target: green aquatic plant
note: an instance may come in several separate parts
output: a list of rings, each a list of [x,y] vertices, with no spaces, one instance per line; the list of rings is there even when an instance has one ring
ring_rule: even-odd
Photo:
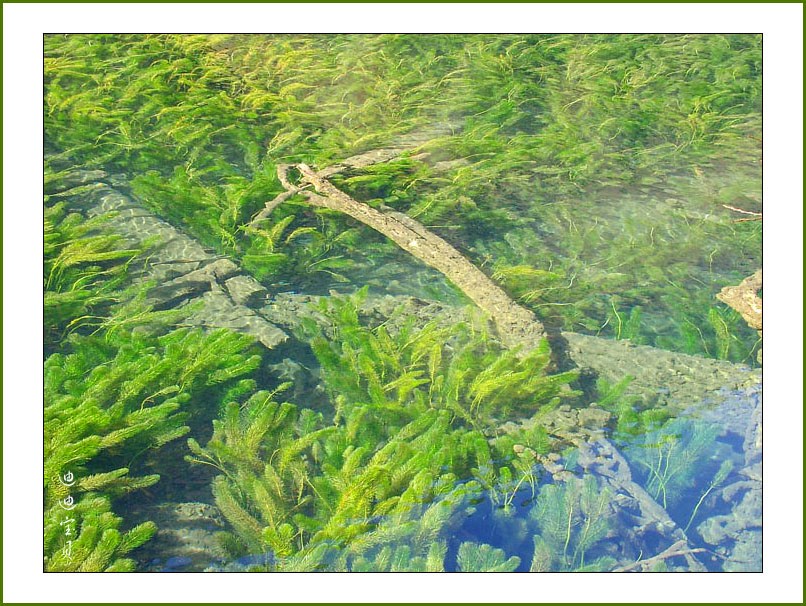
[[[708,310],[719,287],[691,304],[692,287],[759,255],[760,226],[714,219],[712,209],[682,201],[713,200],[715,208],[740,196],[755,199],[761,179],[754,162],[760,133],[761,43],[754,35],[424,36],[309,35],[305,36],[70,35],[45,37],[45,133],[49,153],[71,166],[99,166],[132,174],[136,195],[149,207],[223,253],[248,257],[247,266],[265,281],[307,273],[324,282],[352,279],[355,257],[371,269],[372,249],[364,239],[348,238],[336,249],[326,244],[345,230],[343,221],[324,239],[309,233],[287,249],[268,251],[255,235],[244,233],[252,215],[280,191],[274,172],[278,163],[301,162],[321,168],[363,151],[398,145],[412,132],[433,132],[422,140],[430,158],[380,164],[334,177],[360,200],[393,206],[458,241],[478,266],[495,259],[496,272],[518,266],[543,275],[513,276],[513,291],[545,319],[568,329],[596,332],[608,316],[617,325],[608,297],[618,292],[626,309],[642,308],[641,330],[631,339],[684,351],[752,362],[753,333],[732,328],[729,348]],[[638,194],[649,216],[614,214],[613,201],[623,204]],[[511,244],[513,234],[533,234],[526,247]],[[676,173],[680,166],[692,167],[696,184]],[[317,227],[310,212],[299,228]]]
[[[348,276],[353,273],[361,260],[367,262],[372,251],[364,247],[359,253],[358,244],[361,240],[367,245],[371,243],[358,228],[347,226],[341,218],[326,211],[315,211],[289,203],[285,205],[301,211],[297,214],[283,216],[279,209],[273,213],[274,222],[244,226],[241,230],[245,237],[240,245],[244,251],[243,259],[244,267],[258,279],[266,282],[277,281],[297,284],[301,287],[312,286],[320,289],[322,283],[342,283],[352,281]],[[296,223],[296,227],[291,230],[292,223]]]
[[[614,558],[603,554],[592,558],[591,554],[606,536],[614,517],[611,504],[612,496],[606,488],[600,488],[594,475],[586,475],[583,479],[574,477],[561,484],[550,484],[543,486],[529,515],[535,521],[538,533],[534,535],[534,553],[530,569],[534,572],[559,571],[590,571],[611,569],[616,562]]]
[[[624,450],[629,461],[639,470],[642,483],[650,494],[665,508],[673,506],[686,496],[686,491],[694,486],[696,478],[702,466],[711,456],[716,456],[719,446],[716,442],[719,429],[714,425],[682,418],[676,418],[668,421],[656,431],[648,433],[634,441]]]
[[[103,334],[106,341],[113,341],[118,332],[135,329],[141,333],[156,336],[167,332],[184,320],[200,307],[198,301],[178,308],[162,310],[154,310],[152,301],[148,299],[148,290],[154,286],[154,282],[146,282],[132,285],[119,291],[115,304],[108,308],[105,315],[88,314],[72,319],[70,327],[81,327],[83,333],[92,329],[89,334]]]
[[[102,167],[108,174],[125,173],[136,199],[207,246],[226,253],[264,282],[323,291],[333,282],[365,282],[364,275],[383,267],[390,245],[326,211],[276,208],[271,222],[250,225],[252,216],[282,190],[275,175],[278,163],[304,162],[322,169],[363,151],[421,142],[430,156],[404,158],[332,177],[358,199],[411,214],[459,246],[549,324],[733,361],[754,361],[755,334],[724,308],[713,308],[713,294],[757,264],[761,226],[735,223],[713,211],[759,193],[761,38],[755,35],[54,35],[44,37],[46,175],[45,276],[46,349],[68,354],[72,341],[61,342],[70,331],[106,353],[95,358],[99,369],[123,362],[113,348],[125,348],[132,331],[152,339],[178,317],[149,309],[142,291],[124,290],[139,252],[103,232],[103,222],[71,215],[70,197],[88,193],[92,185],[66,185],[74,169]],[[503,351],[470,325],[367,325],[342,302],[320,309],[332,326],[307,326],[329,398],[286,413],[303,425],[294,429],[298,448],[307,436],[328,429],[302,450],[303,466],[285,462],[277,478],[263,476],[271,453],[294,449],[275,435],[284,425],[261,432],[254,382],[244,378],[258,362],[248,357],[216,367],[214,350],[190,350],[171,359],[187,373],[164,375],[165,383],[142,371],[150,392],[137,395],[145,407],[188,393],[237,404],[239,430],[198,450],[221,458],[217,494],[243,544],[282,553],[277,568],[308,570],[329,566],[336,551],[379,529],[378,518],[437,503],[451,475],[473,479],[510,510],[521,493],[537,486],[531,453],[545,452],[548,438],[538,422],[542,412],[570,394],[568,374],[548,375],[546,345],[525,359]],[[642,433],[662,420],[656,411],[638,409],[619,389],[600,388],[600,398],[617,414],[617,434]],[[388,545],[377,568],[436,566],[444,545],[422,552]],[[660,499],[683,473],[666,475],[678,454],[667,442],[645,469]],[[533,430],[501,434],[499,423],[512,417],[531,417]],[[448,435],[440,451],[440,436],[412,424],[422,418]],[[234,411],[225,408],[221,422],[236,428]],[[553,567],[579,565],[567,552]],[[88,460],[89,467],[108,461],[105,450]]]
[[[639,344],[643,343],[643,339],[640,333],[641,321],[641,306],[635,306],[631,309],[628,318],[624,313],[620,313],[616,308],[615,304],[611,299],[611,307],[613,312],[612,323],[614,335],[617,340],[625,339],[630,341],[635,344]]]
[[[244,267],[259,280],[265,280],[279,273],[289,262],[289,255],[280,250],[283,243],[288,244],[301,234],[307,228],[299,228],[286,235],[286,230],[294,220],[294,216],[287,216],[269,225],[261,226],[251,226],[244,228],[246,234],[253,237],[251,245],[245,252],[242,258]]]
[[[427,571],[432,572],[443,571],[452,567],[447,560],[448,545],[454,531],[474,509],[472,503],[481,493],[481,487],[472,481],[467,483],[448,487],[448,491],[429,503],[412,503],[405,507],[398,508],[382,519],[375,529],[359,537],[346,548],[336,561],[336,568],[357,571]]]
[[[541,270],[526,265],[512,266],[499,265],[492,277],[502,283],[524,302],[529,303],[540,300],[545,302],[548,291],[560,289],[566,283],[565,276],[556,272]]]
[[[109,499],[95,494],[88,494],[77,502],[69,505],[55,504],[45,514],[44,538],[45,552],[45,569],[50,572],[118,572],[133,571],[136,566],[135,560],[124,557],[151,538],[157,529],[153,522],[144,522],[123,533],[118,529],[123,520],[112,512]]]
[[[252,342],[247,338],[221,333],[206,336],[185,330],[166,334],[168,327],[188,311],[153,311],[145,299],[148,284],[130,285],[129,267],[150,245],[127,249],[122,238],[103,232],[112,215],[88,218],[70,208],[86,191],[81,173],[49,171],[46,182],[44,268],[46,357],[44,367],[44,534],[45,570],[52,571],[129,571],[137,564],[126,556],[157,532],[153,522],[144,522],[123,532],[126,520],[113,512],[113,501],[126,494],[147,488],[161,479],[159,474],[131,475],[144,469],[143,460],[155,451],[189,431],[187,409],[191,397],[204,397],[227,387],[236,378],[255,369],[260,358],[242,354]]]
[[[213,492],[218,506],[232,526],[247,552],[262,553],[268,550],[275,556],[277,570],[297,566],[300,560],[324,544],[346,549],[345,554],[358,554],[386,533],[382,521],[385,517],[405,514],[453,488],[456,471],[471,468],[477,454],[465,432],[450,432],[448,415],[443,411],[432,411],[374,444],[352,445],[354,428],[343,423],[326,426],[321,413],[274,401],[275,393],[257,392],[243,405],[229,404],[221,420],[214,423],[214,435],[204,449],[192,439],[190,461],[213,466],[224,473],[213,482]]]
[[[737,131],[756,124],[760,95],[760,39],[750,36],[488,36],[466,37],[354,36],[242,37],[198,36],[46,37],[47,127],[65,149],[93,138],[106,153],[140,163],[156,156],[189,157],[202,168],[215,165],[209,150],[228,151],[219,157],[260,158],[254,147],[268,141],[268,155],[280,161],[310,161],[321,165],[357,150],[378,147],[439,114],[467,116],[466,131],[445,138],[442,148],[473,162],[467,174],[474,185],[529,180],[539,186],[576,184],[587,179],[612,180],[631,174],[635,166],[652,166],[675,154],[701,152],[703,142],[734,139]],[[67,128],[68,121],[88,129],[90,136]]]
[[[709,495],[726,481],[735,468],[737,456],[727,445],[719,441],[720,428],[713,424],[693,419],[677,418],[668,421],[661,427],[627,443],[622,448],[632,468],[637,472],[635,477],[646,489],[668,512],[671,518],[687,533],[698,516]],[[712,501],[706,505],[706,510],[714,505]]]
[[[350,282],[349,274],[357,267],[357,258],[361,257],[359,244],[362,240],[368,243],[372,241],[360,229],[344,224],[343,220],[328,211],[315,211],[315,224],[301,227],[295,230],[287,243],[294,245],[287,251],[292,260],[285,275],[287,279],[298,281],[304,284],[315,283],[323,279],[338,283]]]
[[[355,199],[359,199],[372,206],[378,203],[393,207],[400,205],[408,206],[415,202],[416,187],[413,187],[429,173],[429,169],[424,163],[404,157],[387,162],[371,165],[352,175],[341,173],[333,176],[331,180],[334,185]]]
[[[122,556],[149,538],[156,528],[149,522],[121,534],[118,529],[123,520],[111,511],[111,500],[132,491],[148,487],[159,480],[160,475],[130,476],[130,470],[142,467],[137,462],[189,431],[187,411],[193,398],[204,399],[224,390],[233,380],[254,370],[260,358],[244,354],[252,340],[224,331],[206,336],[197,331],[179,330],[158,338],[121,330],[110,340],[103,335],[89,336],[72,335],[68,341],[70,353],[54,353],[45,360],[44,459],[46,569],[51,570],[133,570],[134,562]]]
[[[733,461],[728,459],[723,461],[705,490],[700,497],[692,512],[686,525],[683,529],[684,534],[687,532],[696,517],[700,507],[713,489],[722,484],[732,471],[734,466]]]
[[[409,543],[395,543],[382,553],[376,550],[422,515],[422,522],[454,516],[447,497],[460,479],[471,479],[474,493],[491,489],[511,500],[519,488],[508,486],[514,472],[535,479],[534,459],[513,460],[513,439],[542,450],[547,443],[545,432],[537,426],[489,443],[486,434],[495,426],[489,410],[521,410],[523,415],[536,417],[555,404],[573,374],[540,379],[549,357],[545,348],[522,360],[494,349],[486,354],[480,339],[468,349],[466,328],[429,326],[417,331],[409,321],[393,332],[381,327],[373,331],[360,323],[358,309],[364,292],[355,297],[331,301],[318,308],[326,320],[323,329],[309,323],[313,350],[322,364],[324,381],[333,404],[318,411],[275,401],[277,393],[257,392],[245,404],[231,403],[214,426],[213,436],[204,448],[191,439],[192,462],[214,466],[223,473],[212,483],[216,501],[247,553],[273,553],[275,570],[284,570],[315,552],[323,557],[331,548],[343,551],[344,557],[331,565],[344,568],[373,566],[426,567],[431,541],[413,541],[418,536],[438,536],[440,525],[419,528]]]
[[[317,441],[335,429],[322,427],[321,416],[308,409],[301,414],[292,404],[279,404],[273,400],[275,392],[256,392],[243,406],[235,402],[228,403],[221,420],[214,421],[214,434],[204,450],[193,438],[188,442],[193,455],[188,457],[188,461],[211,465],[225,474],[213,482],[213,493],[220,509],[236,530],[240,538],[252,550],[270,548],[280,557],[291,555],[294,550],[293,540],[297,537],[291,522],[293,513],[299,511],[311,498],[306,480],[307,472],[306,456],[311,449],[320,448]]]
[[[110,217],[104,216],[88,219],[77,213],[69,211],[65,201],[46,205],[44,221],[44,309],[46,346],[53,347],[85,317],[102,313],[119,299],[119,290],[128,278],[128,266],[142,253],[142,249],[126,248],[121,237],[103,234],[99,231]]]
[[[703,355],[709,357],[752,365],[755,361],[756,352],[760,344],[757,333],[748,327],[741,315],[726,306],[714,307],[712,299],[700,301],[701,297],[693,293],[690,298],[698,299],[692,303],[681,298],[669,297],[670,305],[675,311],[675,331],[657,338],[656,346],[696,355]]]
[[[520,558],[513,556],[507,559],[503,550],[494,548],[490,545],[465,542],[460,545],[458,550],[457,561],[458,569],[462,572],[512,572],[520,565]]]
[[[350,567],[350,571],[357,572],[444,572],[445,568],[444,562],[446,547],[444,543],[432,543],[425,556],[414,555],[408,545],[386,546],[370,559],[364,557],[360,558]]]
[[[136,326],[153,333],[164,332],[189,314],[193,309],[153,311],[147,299],[147,293],[152,283],[131,284],[132,273],[148,262],[147,254],[157,242],[148,239],[136,248],[127,247],[124,237],[108,233],[107,227],[114,218],[115,212],[87,218],[82,212],[70,210],[72,204],[80,205],[82,201],[78,198],[74,188],[63,190],[79,175],[69,172],[64,174],[52,174],[50,187],[70,195],[59,202],[52,204],[52,199],[46,200],[45,212],[44,281],[44,301],[45,341],[48,353],[56,349],[61,341],[70,333],[78,331],[84,334],[103,331],[108,339],[119,329]]]
[[[370,559],[363,557],[357,559],[348,570],[356,572],[443,572],[448,569],[446,562],[447,545],[443,542],[430,543],[423,555],[418,555],[406,544],[398,545],[394,547],[387,545],[381,549]],[[516,556],[506,557],[505,552],[489,545],[470,542],[463,542],[458,551],[456,569],[461,572],[512,572],[520,565],[520,559]]]
[[[489,425],[492,419],[515,414],[528,417],[539,414],[558,404],[561,398],[576,395],[566,386],[577,377],[575,371],[550,375],[546,372],[550,359],[548,344],[544,343],[526,356],[494,346],[483,332],[473,333],[471,327],[463,324],[440,327],[435,321],[418,328],[413,319],[391,332],[382,324],[373,330],[360,324],[358,309],[366,293],[364,289],[355,298],[323,301],[319,311],[331,320],[332,338],[327,338],[312,321],[305,324],[308,334],[313,335],[312,347],[322,367],[326,384],[337,401],[340,395],[345,406],[351,403],[373,404],[378,413],[383,411],[384,423],[400,423],[400,419],[411,419],[429,409],[445,409],[467,426],[479,428]]]
[[[596,382],[596,390],[598,406],[612,413],[616,421],[614,428],[613,437],[620,445],[630,443],[633,438],[643,436],[660,428],[670,417],[670,412],[662,407],[647,406],[641,403],[639,397],[625,393],[634,377],[628,376],[613,385],[604,378],[599,377]]]

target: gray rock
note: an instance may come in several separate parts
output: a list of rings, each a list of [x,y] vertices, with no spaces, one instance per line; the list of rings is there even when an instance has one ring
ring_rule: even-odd
[[[272,349],[289,338],[287,334],[258,313],[248,308],[234,303],[222,288],[217,286],[206,292],[199,299],[202,303],[202,307],[190,316],[188,323],[214,328],[226,328],[251,335],[266,347]]]
[[[246,275],[240,274],[227,279],[224,285],[231,299],[237,304],[246,306],[252,308],[256,308],[265,302],[268,293],[266,289],[262,286],[253,278]]]
[[[225,523],[223,517],[215,506],[200,502],[185,502],[181,503],[166,503],[150,508],[146,516],[157,524],[158,530],[154,537],[138,549],[137,556],[141,562],[150,562],[143,567],[147,571],[169,571],[173,570],[196,571],[204,570],[212,561],[223,561],[229,557],[216,535],[225,529]]]
[[[201,302],[201,307],[188,317],[186,324],[215,328],[227,328],[248,334],[268,348],[272,348],[288,339],[287,334],[262,315],[249,308],[265,302],[266,290],[253,278],[243,273],[235,263],[208,251],[192,238],[156,216],[133,200],[105,184],[100,184],[94,190],[73,200],[84,203],[84,212],[89,216],[114,213],[104,226],[122,236],[128,245],[134,247],[148,244],[152,245],[148,262],[135,278],[140,281],[152,281],[158,284],[148,292],[149,303],[163,310]],[[88,182],[100,176],[93,173],[86,175]]]

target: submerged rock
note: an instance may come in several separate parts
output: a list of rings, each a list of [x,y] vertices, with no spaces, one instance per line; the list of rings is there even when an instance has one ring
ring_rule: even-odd
[[[196,303],[198,308],[186,319],[186,324],[212,328],[227,328],[251,335],[268,349],[274,348],[288,339],[288,335],[260,313],[259,308],[264,304],[268,294],[265,288],[252,277],[245,273],[232,261],[207,250],[192,238],[150,212],[135,201],[103,183],[99,183],[98,187],[75,199],[84,204],[84,210],[89,217],[114,212],[106,226],[119,235],[133,248],[151,242],[154,247],[144,268],[135,274],[135,279],[143,282],[152,281],[158,285],[148,292],[148,301],[156,309],[178,308]],[[99,176],[94,173],[89,177]]]
[[[215,506],[200,502],[185,502],[183,503],[164,503],[148,510],[146,515],[157,524],[158,530],[152,539],[132,554],[141,561],[149,562],[140,568],[144,571],[200,571],[209,566],[211,562],[223,561],[227,559],[228,555],[217,537],[218,533],[224,530],[225,524],[223,517]]]
[[[724,559],[722,569],[726,571],[762,571],[762,460],[761,421],[762,407],[761,384],[738,390],[725,390],[722,395],[725,399],[721,405],[701,414],[723,429],[724,434],[733,434],[741,440],[745,466],[732,476],[733,480],[717,492],[719,500],[730,507],[729,513],[709,517],[697,526],[696,530],[705,542],[717,548]]]
[[[710,408],[728,399],[731,391],[736,391],[760,385],[762,371],[738,364],[633,344],[628,341],[620,341],[568,332],[562,332],[567,355],[574,366],[591,370],[614,385],[629,375],[633,378],[625,393],[638,396],[647,404],[667,406],[675,413],[690,409],[692,405],[707,404]]]

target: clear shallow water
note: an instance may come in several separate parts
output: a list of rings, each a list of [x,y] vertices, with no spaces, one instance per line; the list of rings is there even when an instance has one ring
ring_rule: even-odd
[[[529,178],[506,180],[436,216],[413,212],[543,320],[556,338],[562,329],[602,337],[604,363],[569,384],[582,392],[550,406],[551,387],[511,389],[545,372],[539,364],[525,374],[463,309],[468,300],[444,279],[368,229],[337,215],[284,208],[256,233],[245,220],[274,188],[273,163],[296,156],[276,155],[258,163],[261,143],[245,149],[194,148],[167,177],[159,164],[109,163],[104,173],[71,184],[103,182],[124,213],[90,234],[121,234],[139,246],[147,224],[156,246],[134,276],[157,279],[156,310],[171,313],[195,302],[200,315],[152,316],[134,306],[111,323],[80,323],[120,309],[112,305],[55,323],[66,337],[49,344],[48,352],[79,352],[92,363],[83,371],[81,359],[52,359],[45,403],[55,406],[104,391],[91,381],[104,376],[118,350],[155,363],[103,386],[136,415],[159,403],[180,404],[189,432],[130,451],[99,453],[83,471],[101,473],[125,462],[133,475],[160,474],[159,483],[113,500],[123,531],[138,523],[156,522],[157,534],[130,554],[138,571],[338,570],[761,570],[760,386],[757,375],[734,364],[756,365],[757,334],[713,298],[723,286],[736,284],[760,266],[760,223],[738,223],[725,204],[760,211],[760,167],[753,153],[700,162],[689,159],[652,171],[635,171],[624,183],[609,181],[555,191]],[[416,209],[437,185],[462,176],[442,166],[455,142],[435,144],[438,152],[418,170],[434,170],[420,187],[390,169],[392,187],[367,186],[374,194],[362,196],[360,173],[353,195]],[[249,334],[264,344],[245,351],[245,344],[214,355],[226,368],[209,361],[214,345],[178,354],[163,364],[170,347],[142,336],[191,325]],[[620,389],[617,357],[658,356],[645,348],[624,355],[628,343],[701,356]],[[83,220],[98,212],[96,194],[59,185],[46,204],[63,202]],[[286,381],[293,383],[275,398],[294,422],[260,434],[271,391]],[[223,170],[225,177],[193,181],[199,154]],[[333,302],[366,286],[372,298],[358,311]],[[429,427],[409,427],[437,408],[450,414],[431,423],[445,433],[428,436]],[[724,360],[710,381],[696,384],[711,369],[709,357]],[[97,266],[76,279],[73,290],[99,275]],[[511,378],[481,389],[476,378]],[[225,260],[232,265],[205,275],[204,267]],[[437,340],[418,350],[420,335],[431,332]],[[311,440],[296,448],[281,440],[291,436]],[[59,163],[76,180],[64,156]],[[127,212],[142,223],[124,223]]]
[[[650,561],[645,567],[654,570],[756,570],[760,568],[760,483],[748,478],[748,469],[760,463],[760,453],[745,436],[754,430],[753,412],[760,407],[760,388],[721,393],[691,404],[683,417],[668,420],[661,428],[635,435],[605,429],[599,434],[617,448],[630,469],[618,482],[590,462],[579,464],[580,452],[568,444],[554,456],[551,469],[532,467],[531,474],[485,488],[462,477],[457,490],[467,492],[460,498],[449,492],[450,521],[431,540],[444,542],[443,567],[447,570],[468,569],[472,564],[458,553],[468,545],[488,545],[476,565],[515,570],[608,570],[631,565],[638,570],[647,554],[658,555],[685,536],[688,545],[679,554]],[[234,556],[222,547],[220,533],[232,528],[217,509],[209,484],[215,474],[207,468],[186,467],[181,461],[185,447],[177,443],[149,465],[160,470],[164,478],[148,499],[136,493],[122,502],[133,521],[155,520],[160,528],[156,537],[139,551],[138,569],[168,572],[200,570],[221,571],[272,570],[283,560],[270,551]],[[437,273],[393,249],[345,281],[332,279],[325,273],[317,286],[307,278],[299,283],[264,283],[271,293],[329,295],[334,292],[348,293],[355,283],[368,283],[375,294],[440,300],[443,305],[463,305],[463,298]],[[271,357],[259,384],[274,385],[282,378],[296,380],[294,401],[305,402],[323,398],[317,361],[304,346],[296,351],[285,348]],[[658,215],[646,210],[648,197],[617,198],[626,208],[606,222],[604,216],[596,218],[598,247],[591,250],[595,259],[612,243],[625,215],[649,225]],[[397,569],[418,568],[416,544],[410,537],[368,551],[352,567],[371,571],[398,552]],[[649,327],[674,326],[674,320],[653,305],[651,287],[643,303]],[[216,403],[210,402],[194,421],[199,441],[209,439],[209,421],[219,413]],[[692,262],[685,271],[715,281],[723,275]],[[336,544],[318,567],[341,568]],[[410,524],[421,518],[428,504],[411,508]],[[377,529],[396,522],[377,515],[371,525]],[[641,498],[651,499],[659,509],[647,512]],[[615,294],[597,293],[597,297],[608,300]],[[646,213],[628,214],[641,207]]]
[[[646,554],[660,554],[676,539],[686,536],[690,547],[678,550],[682,554],[647,563],[645,570],[731,570],[752,571],[761,569],[760,481],[748,480],[748,461],[759,466],[761,451],[746,443],[745,437],[725,429],[717,416],[732,415],[733,429],[750,429],[750,414],[737,421],[732,409],[759,404],[759,391],[755,389],[731,394],[727,403],[706,415],[712,420],[682,418],[671,422],[661,430],[632,439],[611,439],[621,448],[635,481],[668,512],[668,519],[642,510],[630,488],[579,463],[579,452],[569,448],[557,462],[564,470],[553,478],[545,474],[534,480],[534,486],[515,486],[514,492],[492,496],[474,490],[457,505],[451,527],[437,538],[446,541],[445,570],[462,570],[457,561],[459,547],[466,542],[490,545],[508,558],[516,556],[521,562],[508,568],[516,571],[543,570],[563,571],[610,570],[619,562],[631,561],[638,570]],[[200,527],[209,533],[222,529],[221,519],[207,518],[200,510],[195,521],[176,545],[162,545],[164,552],[148,551],[159,555],[144,563],[144,570],[167,572],[198,570],[219,571],[271,570],[279,563],[271,551],[234,558],[224,556],[199,540],[204,534],[194,534]],[[338,569],[337,557],[333,555],[321,565]],[[535,540],[542,542],[542,560],[535,553]],[[684,553],[696,555],[697,566],[685,560]],[[194,545],[198,552],[192,557],[170,553],[192,553]],[[383,553],[377,548],[368,554],[377,558]],[[672,519],[678,529],[662,525]],[[410,543],[390,544],[395,550]],[[513,490],[513,484],[502,489]],[[685,535],[678,534],[685,527]]]
[[[450,527],[441,537],[447,544],[445,570],[459,570],[458,551],[462,543],[486,544],[520,560],[513,570],[608,570],[625,561],[635,562],[635,569],[660,570],[760,570],[760,483],[747,480],[747,467],[760,463],[760,453],[745,438],[753,429],[752,411],[760,407],[760,388],[753,388],[691,403],[687,415],[669,420],[662,428],[638,436],[603,434],[620,450],[629,465],[631,479],[669,515],[664,521],[650,519],[624,485],[578,464],[578,452],[570,448],[557,463],[566,470],[557,481],[545,472],[536,474],[531,485],[519,485],[516,478],[494,498],[482,490],[457,507]],[[736,245],[729,217],[702,194],[704,179],[671,177],[664,189],[608,191],[610,198],[596,197],[596,215],[591,223],[591,202],[568,205],[558,216],[569,222],[540,226],[541,242],[553,242],[548,248],[555,259],[562,259],[570,234],[588,231],[582,250],[575,252],[583,271],[578,280],[601,284],[602,276],[618,271],[620,283],[633,285],[628,296],[617,288],[607,292],[598,289],[589,297],[604,304],[616,301],[626,317],[630,309],[624,300],[637,302],[643,312],[641,331],[631,338],[644,343],[678,342],[679,306],[696,288],[702,297],[712,297],[723,284],[734,283],[759,260],[719,251]],[[462,304],[463,298],[442,276],[399,251],[391,250],[378,261],[364,262],[361,272],[350,275],[350,281],[322,279],[319,286],[299,285],[298,290],[312,294],[349,293],[354,285],[368,284],[374,294],[434,299],[450,305]],[[272,569],[277,563],[271,552],[201,563],[189,559],[150,561],[149,570],[223,570]],[[615,268],[602,263],[615,251],[647,237],[656,256],[641,256],[640,250],[630,254]],[[683,535],[688,541],[687,553],[651,561],[643,567],[640,560],[662,552]],[[581,493],[584,488],[593,492],[604,523],[586,538],[594,514]],[[671,520],[685,535],[640,527]],[[556,520],[542,519],[549,502],[561,510]],[[535,537],[540,537],[542,553],[552,553],[538,562],[535,555]],[[534,261],[534,251],[521,250],[524,262]],[[614,337],[606,325],[592,333]],[[504,241],[518,243],[517,231],[504,236]],[[655,271],[664,277],[658,285],[648,279]],[[702,231],[693,234],[681,226],[694,224]],[[687,201],[665,197],[674,194],[691,196]],[[477,240],[472,250],[483,250],[487,244]],[[704,241],[713,247],[709,252],[697,247]],[[570,522],[565,528],[551,526],[562,520]],[[675,274],[663,262],[673,259]],[[752,340],[751,330],[738,331]],[[728,397],[714,409],[707,408]],[[379,558],[380,549],[369,553]]]
[[[613,458],[605,452],[596,464],[573,447],[564,447],[550,469],[534,467],[534,475],[525,482],[518,476],[488,491],[463,479],[457,486],[461,499],[452,492],[444,499],[451,511],[448,522],[431,540],[445,541],[444,569],[460,570],[458,551],[464,543],[483,544],[502,551],[488,561],[512,570],[608,570],[633,561],[637,570],[646,554],[659,554],[685,536],[689,547],[678,549],[682,554],[647,563],[647,570],[760,570],[760,471],[761,451],[753,436],[760,431],[760,385],[741,390],[715,392],[713,396],[692,404],[679,418],[672,418],[659,429],[634,435],[606,430],[600,435],[617,448],[628,467],[627,476],[614,481],[609,467]],[[200,511],[178,523],[175,515],[162,518],[164,527],[174,527],[174,539],[144,548],[149,558],[141,561],[144,569],[169,572],[199,570],[220,571],[273,570],[283,562],[270,551],[233,557],[220,549],[213,537],[229,525],[218,516]],[[202,472],[197,479],[198,492],[179,487],[157,498],[142,511],[148,519],[155,519],[153,505],[193,495],[206,504],[214,501],[205,486],[211,475]],[[384,550],[415,552],[417,543],[409,537],[369,550],[354,570],[373,570],[389,556]],[[271,385],[280,372],[318,372],[310,353],[283,351],[290,355],[264,378]],[[322,397],[315,380],[299,381],[315,387],[295,393],[294,401],[308,401]],[[318,565],[323,569],[342,569],[337,545]],[[542,560],[535,564],[535,538],[545,536]],[[411,507],[411,522],[422,519],[428,504]],[[400,556],[398,570],[417,569],[422,565]],[[399,521],[375,515],[372,526],[379,528]],[[544,519],[546,510],[554,512],[554,519]],[[143,506],[135,501],[130,504],[134,511]],[[656,504],[649,511],[644,498]],[[590,530],[593,519],[603,524]],[[696,555],[696,565],[685,559]]]

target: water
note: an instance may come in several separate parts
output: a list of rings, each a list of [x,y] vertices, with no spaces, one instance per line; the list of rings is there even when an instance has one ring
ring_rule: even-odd
[[[761,431],[760,336],[714,295],[761,267],[761,222],[744,220],[730,207],[759,212],[761,192],[753,37],[669,38],[640,64],[663,68],[666,55],[689,65],[692,77],[648,93],[639,86],[632,59],[656,43],[641,37],[583,38],[449,37],[416,42],[406,37],[189,38],[136,36],[100,42],[114,60],[73,38],[46,40],[50,69],[46,89],[46,310],[45,452],[46,484],[45,546],[47,570],[234,571],[352,570],[357,571],[752,571],[761,569]],[[312,210],[300,194],[279,204],[264,222],[250,220],[285,187],[276,177],[277,164],[304,162],[319,169],[380,149],[398,149],[382,162],[351,167],[327,178],[340,190],[377,209],[403,211],[443,238],[545,325],[550,345],[513,351],[459,288],[377,232],[333,210]],[[119,78],[95,103],[128,107],[119,117],[96,113],[80,96],[84,68]],[[715,101],[701,117],[703,87],[728,88],[739,111]],[[286,56],[284,89],[263,78],[264,62]],[[724,65],[748,76],[742,87],[701,75]],[[662,99],[695,104],[679,116]],[[81,62],[70,74],[60,72],[62,56]],[[72,515],[58,505],[72,496],[80,505]],[[387,63],[397,53],[417,71]],[[578,51],[591,58],[582,79]],[[708,54],[725,42],[732,52]]]

